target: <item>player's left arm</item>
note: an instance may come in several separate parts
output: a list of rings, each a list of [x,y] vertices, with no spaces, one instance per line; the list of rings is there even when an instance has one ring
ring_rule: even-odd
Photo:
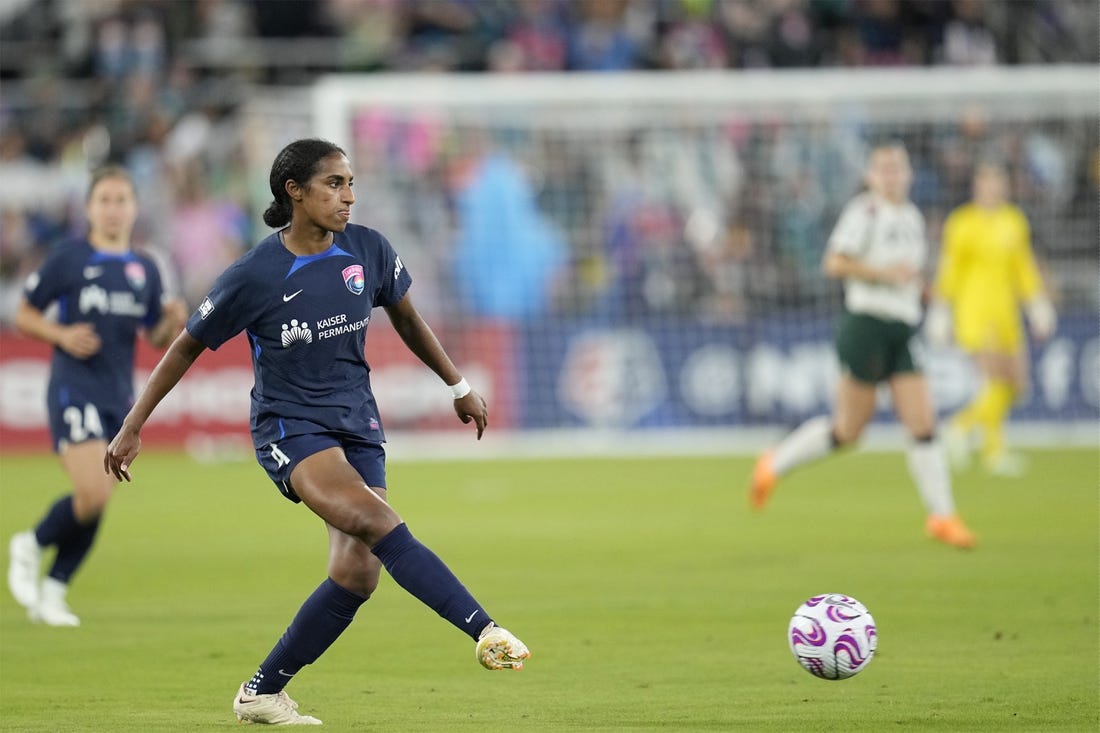
[[[143,259],[149,279],[148,289],[146,294],[148,310],[144,323],[144,336],[149,343],[156,348],[164,348],[181,332],[188,316],[187,305],[179,298],[169,296],[166,290],[160,264],[152,255],[146,254]]]
[[[1012,276],[1014,287],[1025,307],[1029,326],[1033,336],[1040,341],[1049,340],[1056,328],[1057,314],[1049,297],[1046,292],[1031,246],[1030,227],[1022,211],[1016,211],[1016,221],[1018,242],[1013,252]]]
[[[180,298],[169,298],[162,303],[161,316],[155,325],[146,331],[146,337],[150,344],[158,349],[167,346],[182,330],[189,314],[185,303]]]
[[[396,304],[383,306],[396,331],[411,351],[449,386],[460,388],[455,393],[454,406],[456,413],[464,424],[473,420],[477,428],[477,437],[479,441],[487,425],[487,404],[479,393],[468,386],[431,329],[416,309],[407,292]],[[469,389],[460,395],[464,389]]]

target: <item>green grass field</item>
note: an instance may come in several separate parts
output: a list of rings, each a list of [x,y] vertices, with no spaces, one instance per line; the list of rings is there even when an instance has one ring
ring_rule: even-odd
[[[522,673],[489,673],[475,663],[472,643],[386,579],[339,642],[287,689],[306,711],[337,731],[669,731],[1096,730],[1098,721],[1098,463],[1096,450],[1035,451],[1027,479],[992,480],[975,471],[957,478],[957,502],[982,542],[972,554],[933,544],[923,537],[922,513],[899,454],[854,453],[789,476],[765,514],[749,512],[743,486],[751,464],[746,458],[396,463],[390,467],[391,500],[420,538],[442,556],[498,620],[526,640],[534,656]],[[149,454],[135,464],[136,483],[119,489],[92,556],[69,594],[83,627],[59,630],[31,625],[6,591],[0,601],[0,729],[7,731],[180,731],[232,729],[231,697],[278,638],[301,602],[324,576],[326,541],[322,524],[305,509],[284,501],[254,464],[199,465],[182,456]],[[879,625],[879,653],[865,672],[845,682],[823,682],[802,671],[787,650],[786,621],[803,599],[820,592],[845,592],[866,603]],[[2,458],[0,525],[5,566],[8,536],[31,523],[64,486],[53,456]]]

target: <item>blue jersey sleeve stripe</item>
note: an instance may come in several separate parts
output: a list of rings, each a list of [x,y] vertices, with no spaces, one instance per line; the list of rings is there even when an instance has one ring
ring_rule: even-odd
[[[140,259],[134,251],[129,251],[121,253],[105,252],[96,250],[87,261],[89,264],[108,261],[121,261],[125,262],[136,261],[140,261]]]

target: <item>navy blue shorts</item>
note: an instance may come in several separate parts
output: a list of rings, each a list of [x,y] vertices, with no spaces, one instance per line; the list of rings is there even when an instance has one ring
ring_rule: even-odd
[[[64,401],[54,390],[50,390],[47,396],[47,408],[49,425],[54,451],[59,452],[66,446],[93,440],[110,441],[119,431],[126,413],[126,409],[116,409],[75,398],[66,392]]]
[[[319,433],[288,437],[256,450],[257,459],[284,497],[296,503],[301,501],[291,486],[290,477],[295,467],[304,459],[316,453],[334,447],[341,447],[347,460],[357,471],[368,486],[375,488],[386,488],[385,469],[385,453],[382,444],[369,442],[353,436],[329,433]]]

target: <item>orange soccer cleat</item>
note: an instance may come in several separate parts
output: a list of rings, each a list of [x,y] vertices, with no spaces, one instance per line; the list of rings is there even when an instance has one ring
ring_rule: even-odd
[[[926,534],[932,539],[963,549],[972,549],[976,544],[976,538],[957,515],[943,516],[929,515],[926,524]]]
[[[769,449],[760,456],[755,465],[751,479],[750,502],[753,509],[758,510],[763,509],[778,483],[779,477],[773,469],[774,450]]]

